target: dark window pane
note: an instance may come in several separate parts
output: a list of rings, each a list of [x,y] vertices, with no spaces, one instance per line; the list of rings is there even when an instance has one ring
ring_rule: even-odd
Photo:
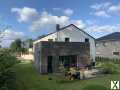
[[[119,55],[119,52],[113,52],[113,55]]]
[[[65,38],[65,42],[69,42],[69,38]]]
[[[85,42],[89,42],[89,39],[87,38],[85,38]]]

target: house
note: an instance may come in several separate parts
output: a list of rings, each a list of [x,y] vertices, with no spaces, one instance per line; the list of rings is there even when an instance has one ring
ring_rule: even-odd
[[[33,49],[35,61],[35,66],[40,73],[46,73],[59,72],[59,66],[62,65],[67,68],[71,66],[79,67],[84,67],[91,64],[95,62],[95,39],[87,33],[73,24],[71,24],[69,25],[62,28],[61,29],[59,25],[56,25],[56,31],[47,35],[42,36],[33,42]]]
[[[116,59],[120,59],[120,32],[115,32],[113,33],[112,33],[108,35],[101,37],[96,40],[96,56],[101,57],[109,58],[112,59],[112,58]]]

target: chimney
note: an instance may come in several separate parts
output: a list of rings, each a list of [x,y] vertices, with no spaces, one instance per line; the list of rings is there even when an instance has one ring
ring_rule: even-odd
[[[60,25],[58,24],[56,24],[56,31],[59,31],[60,29]]]
[[[57,39],[56,41],[59,41],[59,36],[58,31],[60,30],[60,26],[61,25],[57,24],[56,25],[57,36],[56,40]]]

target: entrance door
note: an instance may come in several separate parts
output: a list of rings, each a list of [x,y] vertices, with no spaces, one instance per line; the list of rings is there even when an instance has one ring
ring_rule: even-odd
[[[48,73],[52,73],[53,72],[52,63],[52,56],[48,56],[48,66],[47,67]]]

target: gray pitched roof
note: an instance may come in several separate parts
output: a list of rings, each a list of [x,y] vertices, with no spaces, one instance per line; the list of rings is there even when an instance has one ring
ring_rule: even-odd
[[[91,37],[91,38],[96,39],[90,35],[83,30],[79,28],[75,25],[73,24],[69,24],[71,25],[68,25],[59,29],[59,31],[63,30],[66,28],[71,27],[69,26],[73,26],[84,33]],[[54,32],[44,35],[40,36],[35,40],[34,41],[38,40],[47,36],[56,32],[58,32],[58,31],[54,31]]]
[[[105,41],[116,40],[120,40],[120,32],[115,32],[110,34],[109,34],[105,36],[99,38],[95,41]]]

